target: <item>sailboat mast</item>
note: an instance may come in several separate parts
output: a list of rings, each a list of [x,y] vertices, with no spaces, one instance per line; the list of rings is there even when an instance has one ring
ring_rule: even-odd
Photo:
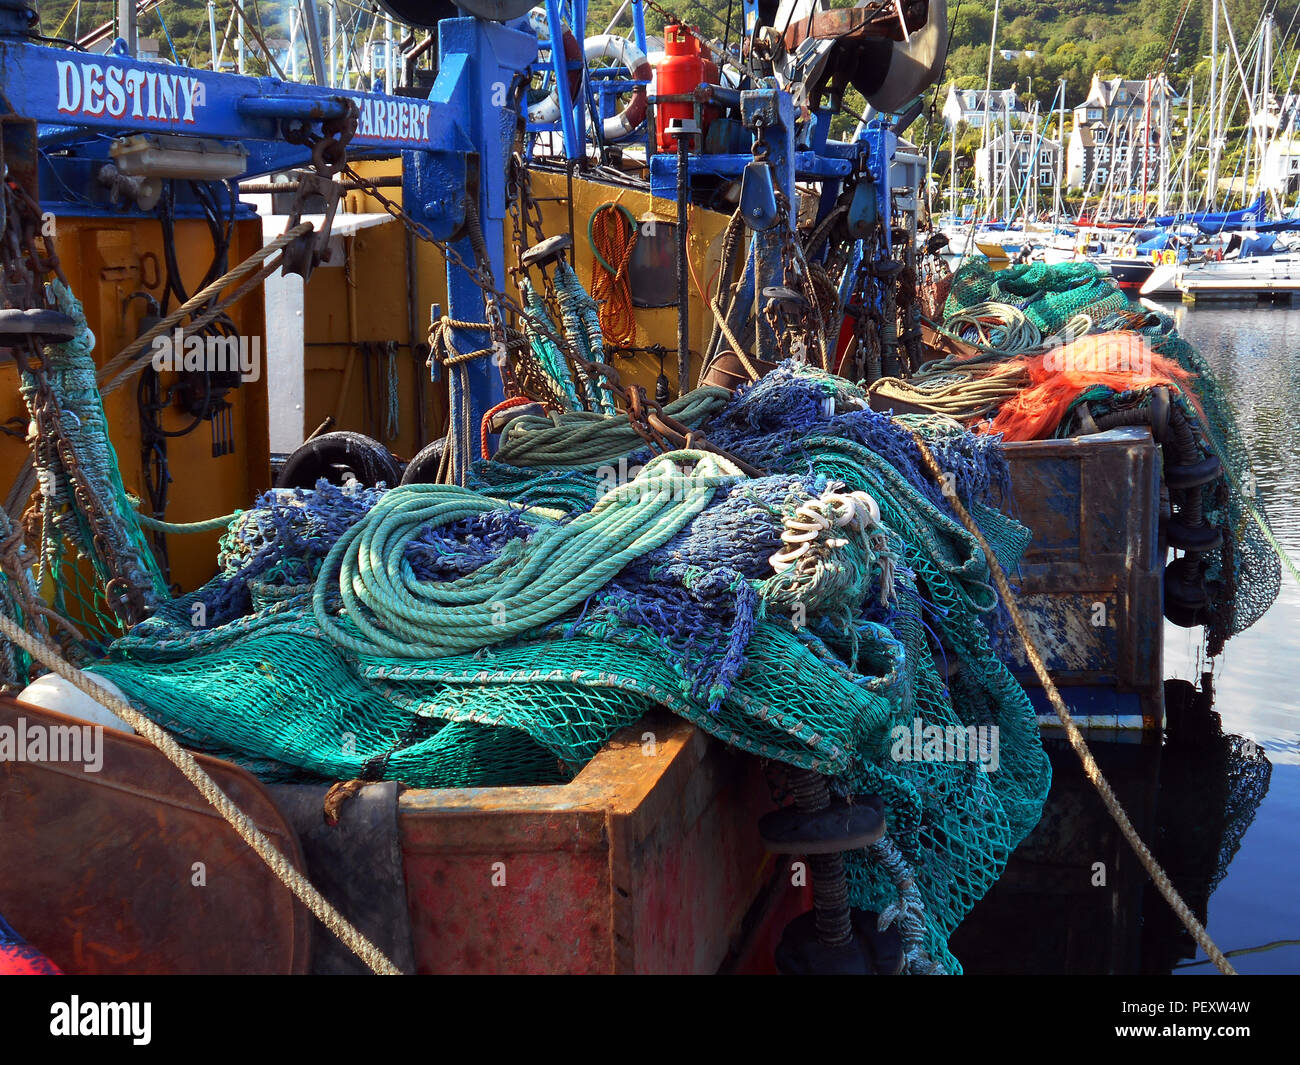
[[[1211,0],[1211,37],[1209,107],[1210,122],[1209,131],[1209,152],[1207,178],[1207,194],[1209,201],[1208,208],[1213,211],[1217,200],[1218,156],[1219,147],[1216,122],[1218,43],[1218,0]]]
[[[1004,170],[1003,193],[1004,204],[1003,219],[1005,223],[1010,224],[1011,205],[1010,196],[1011,172],[1011,154],[1013,142],[1011,127],[1011,119],[1009,93],[1004,91],[1003,100],[1006,132],[1004,138],[1006,149]]]
[[[1054,229],[1060,225],[1063,208],[1064,189],[1063,180],[1066,145],[1065,124],[1065,102],[1066,80],[1061,78],[1059,84],[1060,101],[1058,115],[1058,141],[1056,187],[1053,206],[1054,218],[1053,225]]]
[[[208,0],[207,7],[212,64],[212,68],[214,72],[219,70],[219,57],[218,36],[215,18],[215,0]]]
[[[950,214],[955,221],[956,217],[956,187],[955,182],[957,143],[958,121],[954,121],[953,125],[950,152],[950,190],[949,194],[950,204]]]
[[[988,212],[990,218],[996,206],[996,188],[992,181],[993,171],[992,161],[996,158],[994,150],[990,145],[990,128],[993,122],[993,116],[991,92],[991,84],[1001,0],[995,0],[986,75],[986,85],[983,103],[983,114],[981,148],[987,150],[986,158],[990,160],[988,193],[989,197]]]
[[[1180,202],[1180,213],[1185,213],[1188,208],[1188,198],[1190,191],[1190,161],[1193,147],[1194,129],[1193,119],[1194,109],[1194,75],[1189,78],[1187,114],[1185,120],[1185,135],[1184,140],[1182,186]]]

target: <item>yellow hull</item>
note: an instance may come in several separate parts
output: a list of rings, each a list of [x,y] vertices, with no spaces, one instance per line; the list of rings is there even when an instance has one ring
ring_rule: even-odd
[[[976,240],[977,250],[986,257],[992,270],[997,271],[1010,265],[1010,259],[1005,250],[1001,245],[989,242],[983,242]]]
[[[367,432],[358,342],[395,340],[408,345],[407,300],[415,300],[418,343],[426,342],[429,305],[436,303],[446,308],[445,262],[437,249],[424,242],[414,241],[416,292],[408,284],[406,231],[398,222],[365,229],[343,240],[346,265],[332,263],[315,271],[305,290],[305,426],[316,426],[332,415],[341,429]],[[676,222],[676,202],[652,198],[649,193],[577,178],[573,183],[574,246],[571,260],[585,287],[592,288],[594,257],[587,233],[590,216],[607,203],[619,203],[641,221]],[[713,319],[700,292],[716,274],[727,215],[691,206],[688,224],[688,250],[692,266],[689,337],[695,371]],[[676,395],[676,306],[637,309],[633,347],[663,346],[668,351],[662,367]],[[569,232],[568,183],[563,174],[534,170],[531,183],[547,236]],[[416,363],[405,346],[399,359],[400,433],[384,443],[394,453],[408,458],[418,449],[414,415]],[[643,385],[652,395],[660,361],[646,352],[614,359],[622,381]],[[424,388],[429,403],[428,440],[445,435],[447,411],[445,382]],[[361,192],[347,193],[348,210],[362,213],[383,210],[375,200]],[[377,163],[361,170],[368,177],[397,176],[395,163]],[[518,266],[518,251],[507,239],[507,272]],[[400,189],[384,189],[384,195],[400,203]],[[514,299],[521,298],[512,280],[505,291]],[[541,282],[537,269],[532,270],[534,286]]]
[[[447,433],[446,381],[431,383],[422,357],[412,357],[410,344],[426,344],[431,303],[446,307],[445,264],[438,250],[425,242],[413,241],[415,290],[408,285],[406,230],[395,220],[336,240],[343,252],[314,272],[304,289],[303,329],[304,423],[308,431],[332,416],[336,428],[377,435],[394,454],[409,459],[420,447],[416,429],[417,373],[423,380],[426,443]],[[259,288],[236,305],[231,313],[240,334],[263,339],[263,375],[230,392],[236,453],[214,458],[209,426],[167,441],[171,478],[166,516],[172,522],[198,521],[245,507],[270,484],[264,298]],[[155,220],[59,219],[56,246],[74,291],[85,305],[88,322],[97,339],[94,358],[101,367],[139,333],[146,302],[128,297],[141,290],[161,300],[164,285],[161,229]],[[677,205],[638,191],[579,179],[574,181],[574,265],[585,286],[592,285],[593,254],[586,227],[593,211],[617,201],[639,219],[675,222]],[[726,215],[691,207],[689,247],[692,265],[690,340],[695,370],[711,319],[699,290],[716,272]],[[127,492],[145,497],[135,380],[106,397],[106,415]],[[384,420],[373,409],[367,417],[362,358],[371,357],[370,374],[387,375],[387,358],[374,358],[382,343],[398,341],[399,433],[389,440],[375,424]],[[214,575],[218,533],[169,535],[171,580],[183,590],[194,589]],[[176,222],[177,257],[187,291],[196,291],[213,254],[207,224],[196,219]],[[635,348],[661,344],[668,350],[662,367],[676,393],[676,307],[636,310]],[[534,172],[532,186],[548,236],[568,231],[567,181],[562,174]],[[653,391],[660,360],[643,353],[614,359],[622,379]],[[0,418],[25,427],[29,418],[19,393],[15,367],[11,361],[0,368],[7,381]],[[263,244],[259,220],[237,222],[228,260],[233,267]],[[20,436],[0,436],[0,474],[15,480],[29,453]],[[380,212],[380,204],[361,192],[346,194],[349,212]],[[397,176],[401,164],[391,161],[361,167],[366,176]],[[162,414],[164,429],[181,430],[191,419],[173,407]],[[409,336],[408,301],[415,307],[415,337]],[[518,250],[507,248],[507,266],[516,267]],[[400,188],[384,192],[400,203]]]
[[[161,228],[157,221],[59,217],[54,244],[74,293],[83,303],[89,327],[96,337],[95,360],[101,367],[140,334],[140,318],[148,312],[144,300],[128,298],[140,290],[162,299],[165,273]],[[264,377],[230,391],[235,453],[213,458],[210,428],[205,422],[190,434],[166,441],[171,478],[167,519],[174,522],[196,521],[247,507],[256,494],[269,486],[269,457],[266,384]],[[135,378],[105,398],[106,415],[126,490],[139,499],[145,495]],[[188,591],[213,576],[218,533],[168,537],[172,581]],[[178,220],[175,227],[177,256],[186,290],[196,292],[212,257],[212,245],[206,221]],[[25,431],[29,416],[19,392],[16,366],[10,360],[0,366],[0,420]],[[259,289],[244,299],[230,312],[240,333],[251,337],[264,335],[263,297]],[[0,478],[12,485],[30,454],[21,435],[0,435]],[[229,254],[232,266],[262,246],[261,220],[250,219],[236,223]],[[173,407],[160,416],[166,430],[182,430],[193,419]],[[163,387],[174,377],[164,372]]]

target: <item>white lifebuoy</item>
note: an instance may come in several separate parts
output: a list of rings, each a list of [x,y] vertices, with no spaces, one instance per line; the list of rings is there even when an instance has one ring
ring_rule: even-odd
[[[542,100],[527,109],[526,115],[529,121],[539,123],[552,123],[560,116],[558,89],[552,89],[551,93]],[[532,9],[528,15],[529,26],[538,38],[539,47],[550,49],[551,43],[548,16],[544,7],[539,6]],[[564,35],[572,36],[566,25],[563,31]]]
[[[626,38],[610,34],[600,34],[585,39],[583,51],[587,62],[602,58],[612,59],[616,65],[628,68],[632,80],[649,82],[653,73],[648,59],[633,42]],[[602,127],[602,139],[607,142],[616,142],[630,136],[643,122],[647,112],[648,100],[645,86],[640,86],[633,92],[631,101],[616,114],[604,120]],[[527,116],[532,123],[553,123],[560,115],[558,90],[553,90],[548,97],[528,109]],[[541,38],[542,33],[534,21],[533,29]],[[541,26],[546,26],[544,13],[541,17]],[[530,23],[535,19],[530,14]]]
[[[651,81],[653,72],[646,55],[629,39],[614,35],[602,34],[588,38],[584,45],[584,54],[587,61],[609,57],[616,65],[627,68],[631,80],[645,82]],[[604,120],[602,128],[602,139],[606,142],[615,142],[630,136],[645,120],[648,107],[647,88],[643,84],[635,89],[629,102],[616,114]]]

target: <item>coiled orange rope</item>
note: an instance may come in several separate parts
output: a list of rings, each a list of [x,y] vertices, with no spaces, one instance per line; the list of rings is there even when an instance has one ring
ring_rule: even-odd
[[[489,441],[491,420],[500,412],[534,402],[529,396],[522,395],[508,398],[489,409],[483,415],[480,428],[481,446],[481,454],[483,459],[490,460],[492,456]]]
[[[587,233],[594,253],[590,293],[599,305],[598,317],[605,345],[633,347],[636,339],[636,321],[628,272],[631,258],[638,236],[638,225],[628,210],[617,203],[608,203],[597,209],[591,217]]]

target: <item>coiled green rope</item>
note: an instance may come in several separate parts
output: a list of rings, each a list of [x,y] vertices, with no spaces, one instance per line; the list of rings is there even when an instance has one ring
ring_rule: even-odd
[[[389,491],[364,518],[338,540],[327,557],[313,590],[313,611],[325,635],[340,646],[357,653],[407,658],[434,658],[471,651],[519,636],[554,620],[598,591],[633,559],[666,543],[712,500],[716,488],[744,476],[734,465],[708,452],[680,451],[655,457],[635,479],[610,491],[589,511],[564,524],[545,521],[523,511],[541,527],[529,540],[511,540],[495,560],[454,581],[420,581],[405,556],[405,546],[424,530],[490,511],[516,508],[455,486],[412,484]],[[335,594],[342,601],[343,620],[333,612]],[[677,463],[695,463],[692,471],[684,472]]]

